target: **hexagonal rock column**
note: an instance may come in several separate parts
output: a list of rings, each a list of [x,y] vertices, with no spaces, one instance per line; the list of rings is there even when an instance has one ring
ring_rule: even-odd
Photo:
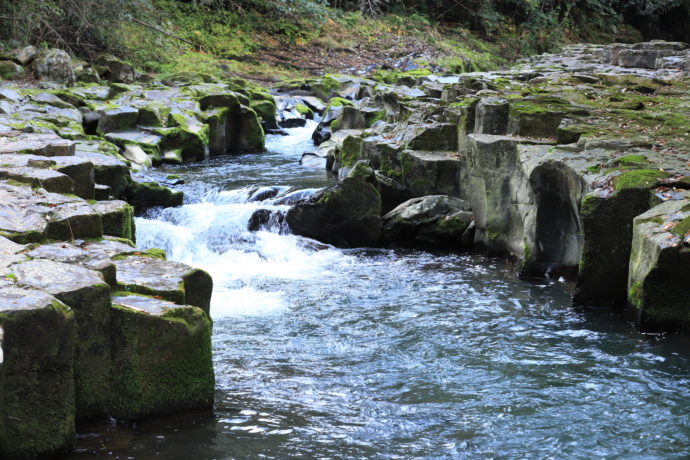
[[[48,133],[22,133],[16,136],[10,137],[0,137],[0,154],[21,152],[44,156],[73,156],[75,153],[75,142],[73,141],[61,138],[52,132]]]
[[[507,133],[510,107],[507,101],[501,98],[495,97],[488,97],[480,100],[479,104],[477,105],[475,119],[475,134],[479,134],[502,135]]]
[[[208,122],[210,126],[210,155],[220,155],[239,151],[264,150],[264,134],[255,111],[241,103],[248,102],[245,97],[242,101],[242,96],[231,92],[211,94],[200,98],[199,102],[203,110],[211,112]]]
[[[417,197],[432,195],[446,195],[465,198],[464,190],[461,190],[460,177],[463,163],[458,157],[450,152],[405,150],[400,155],[403,172],[402,181],[409,189],[412,196]]]
[[[95,183],[102,184],[110,187],[112,196],[119,198],[123,195],[131,179],[128,166],[120,160],[115,157],[110,155],[117,153],[117,148],[113,144],[84,141],[78,141],[76,148],[76,156],[89,161],[94,165]]]
[[[50,295],[38,291],[13,288],[0,289],[0,324],[2,352],[0,369],[0,457],[5,458],[17,455],[28,458],[33,454],[42,454],[66,450],[71,446],[75,432],[74,416],[75,406],[75,392],[73,376],[74,316],[67,306]]]
[[[633,233],[628,282],[628,305],[636,314],[640,329],[646,332],[660,332],[680,330],[690,331],[690,306],[687,301],[690,295],[690,230],[690,205],[684,200],[665,202],[636,217],[633,224]],[[690,196],[690,192],[683,192],[685,199]]]
[[[583,200],[580,213],[584,237],[583,251],[573,301],[575,305],[594,305],[624,308],[627,302],[627,286],[633,230],[633,219],[647,210],[659,201],[652,193],[650,189],[658,184],[657,178],[669,177],[669,173],[663,171],[642,169],[623,173],[613,178],[613,188],[616,192],[608,196],[594,193],[588,194]]]
[[[213,283],[210,275],[205,271],[193,268],[183,263],[162,260],[140,256],[130,256],[116,261],[118,287],[120,290],[147,295],[157,296],[180,305],[189,305],[199,307],[208,314],[210,307],[210,302]]]
[[[211,348],[211,322],[207,314],[200,308],[179,305],[145,296],[132,295],[113,298],[111,333],[113,348],[113,368],[110,405],[110,414],[119,419],[135,419],[189,409],[203,409],[212,407],[214,392],[214,375]]]
[[[134,241],[135,239],[134,208],[125,202],[117,200],[112,200],[108,201],[101,201],[93,204],[92,207],[101,217],[103,228],[103,234],[116,237],[125,238]]]
[[[110,289],[99,273],[82,267],[46,260],[32,260],[12,266],[18,286],[29,286],[51,294],[74,310],[76,325],[76,340],[74,358],[74,376],[76,393],[77,419],[85,419],[106,413],[109,390],[110,356],[109,338],[110,334],[108,326],[110,311]]]
[[[85,201],[79,198],[50,193],[41,189],[33,190],[27,186],[16,186],[0,180],[0,232],[16,242],[24,243],[41,241],[47,238],[58,240],[67,240],[77,238],[96,238],[102,236],[103,229],[100,215]]]
[[[32,259],[45,259],[79,266],[100,272],[106,283],[112,287],[116,287],[116,271],[115,266],[110,257],[102,251],[94,250],[88,250],[93,245],[85,245],[86,249],[69,243],[57,243],[53,244],[43,244],[25,254]]]

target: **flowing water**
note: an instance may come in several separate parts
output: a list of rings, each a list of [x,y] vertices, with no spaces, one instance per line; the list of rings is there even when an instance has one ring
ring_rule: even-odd
[[[185,178],[186,205],[151,213],[137,220],[138,246],[164,248],[170,258],[204,268],[213,275],[214,358],[217,390],[214,411],[143,421],[127,427],[109,423],[82,427],[72,459],[102,458],[153,459],[303,458],[307,459],[398,458],[605,458],[640,459],[690,457],[690,401],[688,339],[672,336],[651,339],[638,333],[619,315],[606,311],[574,311],[570,306],[571,285],[558,280],[518,280],[505,262],[473,255],[373,249],[341,250],[290,234],[276,225],[270,231],[248,232],[247,221],[256,209],[284,210],[295,196],[303,196],[334,181],[323,169],[298,165],[301,154],[310,149],[309,136],[313,127],[291,130],[291,137],[270,137],[267,141],[268,153],[219,158],[200,164],[152,171],[156,180],[172,172]]]

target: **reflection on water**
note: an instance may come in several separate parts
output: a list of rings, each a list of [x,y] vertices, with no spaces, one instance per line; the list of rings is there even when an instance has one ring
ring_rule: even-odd
[[[186,459],[271,458],[673,458],[690,456],[690,392],[688,384],[688,339],[677,337],[650,339],[635,332],[622,316],[606,311],[575,312],[570,306],[570,286],[555,280],[522,281],[515,278],[504,262],[471,255],[394,250],[338,250],[279,230],[248,232],[245,225],[256,209],[286,210],[277,199],[296,190],[320,187],[330,180],[325,172],[297,165],[302,152],[309,150],[307,127],[289,138],[269,138],[271,153],[216,159],[205,164],[173,168],[186,179],[187,204],[180,208],[154,212],[136,221],[139,247],[163,247],[171,258],[202,267],[213,275],[214,358],[217,383],[215,411],[144,421],[128,426],[108,424],[83,427],[72,458]],[[260,187],[276,188],[263,199],[257,193]]]

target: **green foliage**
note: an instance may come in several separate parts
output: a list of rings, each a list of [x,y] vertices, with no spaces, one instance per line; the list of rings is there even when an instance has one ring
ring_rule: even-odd
[[[103,49],[119,50],[125,37],[119,32],[119,26],[135,16],[141,19],[151,18],[154,12],[151,3],[147,0],[111,0],[95,2],[91,0],[5,0],[0,3],[0,39],[14,46],[30,43],[40,47],[57,47],[65,49],[74,54],[89,56]]]

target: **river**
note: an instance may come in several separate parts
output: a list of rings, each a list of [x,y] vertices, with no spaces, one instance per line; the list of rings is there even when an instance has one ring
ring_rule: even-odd
[[[689,339],[677,336],[651,337],[637,333],[624,316],[605,310],[575,310],[570,306],[571,284],[555,279],[519,280],[506,262],[471,254],[379,249],[342,250],[297,237],[280,228],[252,233],[247,230],[248,219],[257,208],[287,209],[286,201],[259,195],[317,189],[334,181],[323,169],[297,164],[302,153],[310,150],[311,126],[290,130],[290,137],[268,136],[268,153],[221,157],[199,164],[160,168],[146,174],[156,180],[173,173],[185,178],[185,206],[151,212],[137,219],[138,248],[163,247],[170,258],[209,270],[215,282],[212,303],[214,357],[217,393],[214,411],[147,420],[123,427],[111,421],[82,427],[71,459],[207,459],[258,458],[266,459],[551,458],[657,459],[690,457]]]

